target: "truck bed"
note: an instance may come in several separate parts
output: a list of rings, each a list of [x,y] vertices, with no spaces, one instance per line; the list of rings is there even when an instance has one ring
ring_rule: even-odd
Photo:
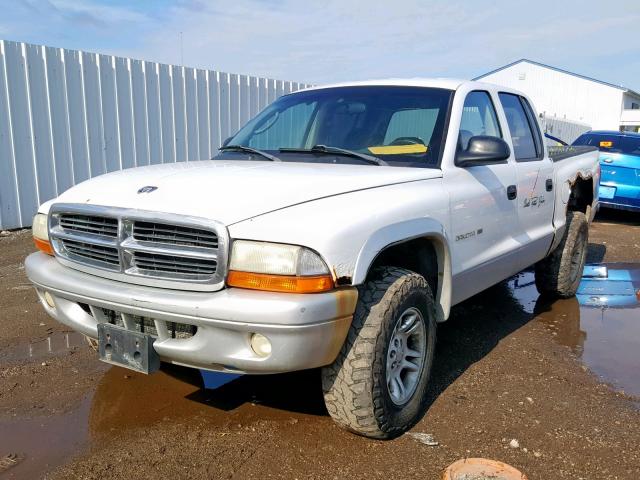
[[[593,151],[597,151],[597,148],[592,146],[551,146],[547,148],[550,159],[555,162],[576,156],[581,155],[585,153]]]

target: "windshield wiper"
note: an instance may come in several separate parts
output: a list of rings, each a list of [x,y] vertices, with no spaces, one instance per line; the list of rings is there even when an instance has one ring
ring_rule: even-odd
[[[266,152],[246,146],[240,145],[225,145],[227,146],[220,147],[218,151],[239,151],[248,153],[252,153],[263,157],[271,161],[279,162],[282,160],[277,157]]]
[[[316,145],[309,149],[295,148],[280,148],[279,151],[284,152],[316,153],[331,154],[335,154],[354,157],[365,161],[368,163],[381,166],[388,166],[388,163],[377,157],[354,151],[337,147],[322,145]]]

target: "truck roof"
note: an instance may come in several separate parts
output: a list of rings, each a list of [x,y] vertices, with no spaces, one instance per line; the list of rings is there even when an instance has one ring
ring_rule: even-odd
[[[315,86],[305,89],[305,91],[340,87],[365,86],[405,86],[422,87],[441,88],[453,90],[457,89],[462,84],[469,82],[468,80],[444,78],[411,78],[407,79],[399,78],[391,78],[387,79],[381,79],[360,81],[336,83],[332,84]]]
[[[456,90],[463,85],[470,85],[472,89],[492,90],[498,88],[502,91],[523,95],[520,91],[507,87],[490,83],[477,81],[472,81],[463,79],[447,78],[389,78],[387,79],[379,79],[338,83],[332,84],[313,86],[299,91],[308,91],[333,88],[346,87],[375,86],[396,86],[415,87],[438,88],[452,90]]]

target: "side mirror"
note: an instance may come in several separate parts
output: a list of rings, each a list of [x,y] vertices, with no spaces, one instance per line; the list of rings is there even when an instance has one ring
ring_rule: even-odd
[[[229,143],[233,138],[233,136],[231,136],[227,138],[223,141],[222,146],[223,147],[227,146]]]
[[[466,167],[505,163],[510,155],[510,147],[505,141],[499,138],[491,136],[472,136],[468,143],[467,150],[459,150],[456,155],[455,164],[460,167]]]

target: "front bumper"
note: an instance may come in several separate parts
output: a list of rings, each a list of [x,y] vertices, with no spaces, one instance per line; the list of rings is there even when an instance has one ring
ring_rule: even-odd
[[[333,362],[342,346],[350,326],[357,299],[357,290],[352,287],[319,294],[295,294],[262,292],[230,288],[214,292],[198,292],[173,290],[129,284],[84,273],[61,265],[55,258],[39,252],[28,256],[25,262],[26,273],[35,286],[44,308],[53,318],[92,338],[97,338],[97,325],[101,320],[92,314],[107,309],[123,314],[153,319],[159,334],[153,345],[162,361],[197,368],[219,371],[247,373],[277,373],[319,367]],[[198,331],[190,338],[172,338],[166,336],[166,321],[195,326]],[[272,353],[265,358],[258,356],[249,345],[253,333],[263,334],[271,341]],[[44,299],[44,292],[49,292],[56,307],[50,307]]]
[[[640,200],[631,198],[625,198],[616,196],[612,199],[600,200],[599,203],[602,208],[609,208],[613,209],[630,211],[635,212],[640,212]]]

